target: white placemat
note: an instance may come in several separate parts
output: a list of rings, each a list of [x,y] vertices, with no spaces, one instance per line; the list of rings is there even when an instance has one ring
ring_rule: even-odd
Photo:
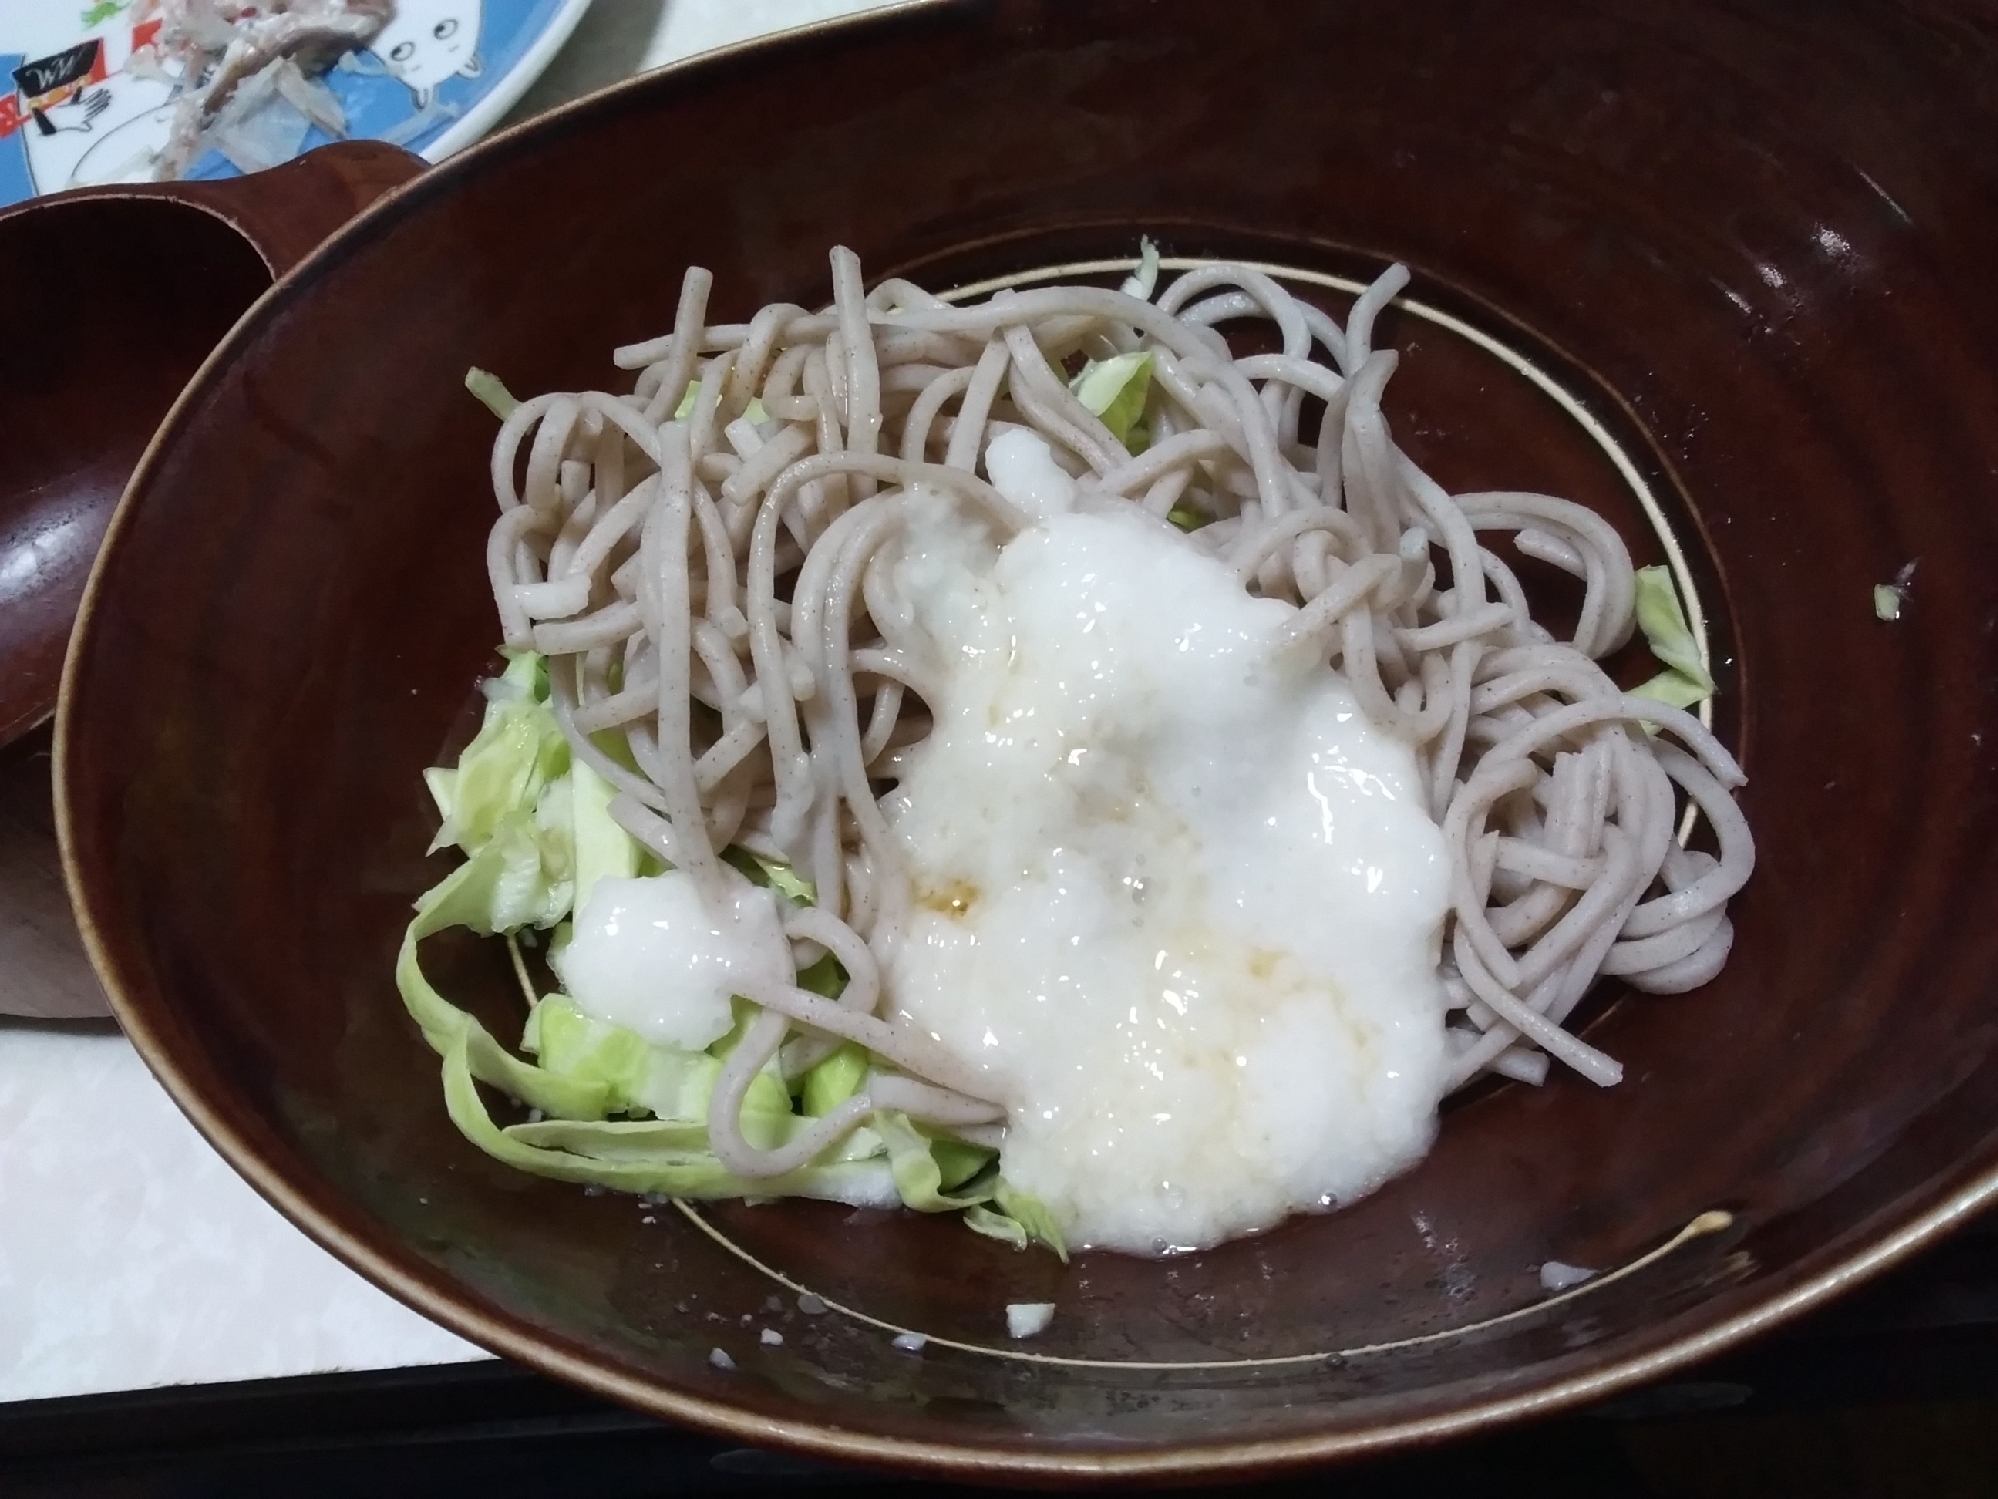
[[[23,1026],[0,1029],[0,1400],[19,1400],[159,1386],[483,1358],[482,1351],[411,1312],[341,1265],[266,1204],[199,1136],[120,1034]]]

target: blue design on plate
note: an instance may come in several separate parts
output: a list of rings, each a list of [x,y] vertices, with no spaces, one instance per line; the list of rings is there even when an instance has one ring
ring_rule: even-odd
[[[398,0],[396,18],[366,53],[351,54],[325,76],[347,115],[347,137],[386,139],[421,154],[507,78],[566,7],[566,0]],[[164,88],[123,73],[124,58],[147,36],[133,33],[117,15],[108,15],[63,52],[31,59],[18,52],[0,54],[0,206],[83,181],[118,176],[119,161],[165,135]],[[239,175],[219,153],[208,152],[186,174],[196,180]],[[301,152],[333,140],[315,125],[302,130]]]

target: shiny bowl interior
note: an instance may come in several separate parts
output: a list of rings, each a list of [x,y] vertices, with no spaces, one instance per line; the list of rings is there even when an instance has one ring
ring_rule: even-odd
[[[92,956],[129,1034],[211,1140],[296,1222],[391,1292],[493,1349],[673,1419],[822,1454],[984,1478],[1242,1474],[1443,1434],[1605,1393],[1748,1335],[1906,1253],[1998,1189],[1998,941],[1981,915],[1998,895],[1998,645],[1998,376],[1994,37],[1928,6],[1853,4],[1757,12],[1719,3],[1214,7],[1205,0],[996,0],[906,7],[720,55],[615,89],[482,146],[392,196],[277,285],[200,373],[141,463],[92,578],[59,716],[58,791],[69,877]],[[1400,440],[1449,486],[1548,488],[1602,507],[1642,561],[1672,560],[1698,600],[1721,669],[1717,728],[1743,758],[1761,857],[1724,976],[1682,998],[1601,997],[1588,1034],[1628,1067],[1621,1087],[1493,1085],[1450,1108],[1430,1159],[1357,1207],[1172,1261],[1018,1254],[945,1222],[804,1204],[675,1210],[522,1177],[478,1155],[445,1120],[435,1064],[396,999],[390,969],[411,898],[439,876],[419,770],[460,741],[496,632],[482,569],[489,419],[460,385],[475,363],[522,391],[601,386],[611,348],[666,326],[685,263],[713,268],[719,314],[825,297],[827,246],[851,244],[870,272],[951,285],[1127,259],[1142,231],[1179,257],[1251,257],[1342,308],[1347,282],[1404,259],[1416,284],[1383,329],[1405,352],[1389,406]],[[503,1035],[517,1028],[503,955],[439,938],[426,961]],[[1054,1325],[1029,1345],[1004,1337],[1006,1302],[1054,1301]],[[1536,1271],[1549,1258],[1614,1272],[1550,1299]],[[1876,619],[1871,588],[1919,560],[1902,618]],[[900,1328],[931,1339],[918,1357],[890,1345]]]

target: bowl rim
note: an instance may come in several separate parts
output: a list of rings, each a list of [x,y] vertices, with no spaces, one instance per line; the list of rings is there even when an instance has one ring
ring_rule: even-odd
[[[1777,1328],[1905,1260],[1998,1200],[1998,1160],[1921,1211],[1770,1297],[1654,1346],[1502,1396],[1473,1398],[1453,1409],[1344,1431],[1220,1441],[1181,1440],[1134,1451],[1036,1450],[875,1434],[823,1421],[755,1415],[745,1407],[623,1372],[571,1352],[450,1290],[443,1271],[428,1277],[322,1211],[210,1105],[126,985],[99,922],[98,900],[82,867],[72,802],[75,682],[81,677],[111,556],[122,541],[140,497],[214,379],[262,329],[277,303],[298,292],[384,219],[413,211],[525,139],[587,127],[586,116],[613,100],[672,88],[684,78],[835,32],[893,28],[921,14],[955,12],[972,20],[986,8],[956,0],[890,0],[867,10],[766,33],[617,81],[486,137],[383,195],[280,277],[245,311],[184,387],[144,450],[118,502],[89,575],[63,664],[54,736],[51,788],[64,878],[88,960],[123,1031],[170,1096],[213,1148],[290,1222],[350,1268],[415,1311],[489,1351],[628,1407],[714,1435],[840,1462],[978,1481],[1025,1479],[1056,1483],[1107,1480],[1246,1478],[1454,1438],[1565,1410],[1667,1375]]]

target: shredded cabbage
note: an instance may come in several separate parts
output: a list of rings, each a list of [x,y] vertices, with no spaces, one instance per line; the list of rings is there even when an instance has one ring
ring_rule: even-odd
[[[1001,1177],[995,1185],[994,1205],[997,1210],[1021,1225],[1028,1237],[1051,1248],[1064,1263],[1068,1260],[1068,1254],[1064,1238],[1052,1214],[1037,1197],[1010,1187]]]
[[[981,1204],[966,1208],[963,1218],[965,1225],[976,1233],[1002,1241],[1022,1250],[1028,1247],[1029,1238],[1024,1227],[1015,1219]]]
[[[1656,565],[1636,570],[1636,617],[1651,652],[1668,669],[1631,691],[1675,707],[1688,708],[1713,695],[1716,689],[1690,629],[1666,565]]]
[[[1150,300],[1154,292],[1160,268],[1160,255],[1158,245],[1147,236],[1142,236],[1140,261],[1138,267],[1119,287],[1122,292],[1146,301]]]
[[[512,659],[502,676],[491,681],[481,730],[461,754],[456,769],[430,768],[424,778],[443,819],[430,847],[432,852],[454,843],[468,854],[478,854],[508,817],[538,813],[543,790],[569,771],[569,748],[547,704],[546,668],[539,656],[524,652]]]
[[[1713,689],[1674,670],[1668,670],[1657,675],[1631,690],[1632,695],[1649,698],[1669,706],[1683,709],[1695,706],[1713,695]]]
[[[1038,1198],[1013,1188],[1001,1178],[995,1177],[992,1183],[992,1196],[988,1201],[966,1209],[963,1221],[973,1231],[1023,1249],[1033,1242],[1043,1243],[1066,1264],[1068,1256],[1065,1240],[1051,1213]]]
[[[688,385],[681,401],[673,414],[672,421],[685,421],[691,417],[698,400],[701,382],[693,379]],[[752,397],[744,409],[743,418],[753,426],[760,425],[769,419],[768,414],[759,397]]]
[[[464,381],[466,390],[480,401],[501,421],[507,420],[521,404],[496,376],[474,366],[468,370]]]
[[[704,1111],[721,1063],[710,1055],[650,1044],[634,1032],[587,1017],[565,994],[546,995],[530,1014],[519,1049],[537,1057],[540,1067],[559,1076],[602,1084],[608,1091],[612,1112],[645,1112],[667,1119],[696,1118]]]
[[[602,878],[634,878],[640,873],[643,850],[609,814],[614,788],[586,764],[575,760],[569,769],[574,847],[574,876],[573,909],[581,912],[590,890]]]
[[[816,903],[816,889],[813,883],[803,878],[791,867],[778,861],[764,858],[739,845],[731,844],[721,856],[753,883],[771,889],[795,906],[808,906]]]
[[[1872,591],[1874,610],[1877,618],[1885,622],[1898,621],[1907,602],[1921,558],[1915,558],[1899,568],[1891,582],[1875,586]]]
[[[627,1191],[688,1198],[806,1196],[856,1205],[966,1212],[969,1227],[1023,1246],[1037,1240],[1067,1255],[1046,1208],[999,1180],[994,1150],[915,1125],[903,1114],[881,1110],[802,1170],[774,1179],[742,1179],[723,1167],[710,1147],[707,1110],[725,1058],[746,1029],[753,1009],[738,1001],[738,1026],[704,1052],[654,1044],[632,1030],[593,1018],[562,992],[532,998],[517,1056],[432,985],[418,960],[421,942],[452,927],[511,938],[525,929],[554,929],[553,950],[564,946],[572,913],[599,879],[638,875],[649,860],[608,811],[613,788],[572,756],[551,711],[545,662],[523,652],[485,686],[488,701],[480,730],[452,768],[433,768],[424,776],[442,820],[433,850],[454,845],[467,858],[420,898],[398,954],[395,978],[407,1009],[441,1059],[447,1113],[467,1139],[498,1161],[533,1174]],[[880,1060],[850,1041],[788,1084],[775,1058],[749,1085],[739,1119],[745,1140],[758,1150],[779,1148],[863,1088]],[[733,846],[723,854],[731,864],[796,905],[812,904],[816,890],[789,866]],[[844,991],[849,974],[828,952],[796,974],[799,986],[832,998]],[[526,1121],[502,1124],[493,1118],[480,1082],[534,1112]]]
[[[924,1131],[899,1112],[881,1111],[875,1115],[874,1128],[885,1145],[895,1184],[903,1203],[920,1211],[944,1211],[965,1208],[990,1201],[994,1186],[975,1180],[996,1153],[962,1142],[938,1137]]]
[[[1149,351],[1117,355],[1107,360],[1091,361],[1071,380],[1070,390],[1085,407],[1100,418],[1113,436],[1135,456],[1149,446],[1149,432],[1141,422],[1148,398],[1154,357]]]
[[[834,1160],[776,1178],[752,1181],[732,1175],[704,1148],[689,1148],[679,1142],[697,1138],[705,1147],[705,1128],[677,1121],[599,1121],[559,1120],[499,1126],[492,1119],[474,1083],[484,1079],[473,1064],[466,1034],[459,1034],[444,1047],[444,1087],[448,1114],[470,1141],[500,1162],[540,1176],[634,1192],[679,1197],[809,1196],[858,1205],[880,1206],[893,1201],[892,1187],[878,1163]]]
[[[844,1042],[839,1048],[808,1070],[804,1077],[801,1096],[803,1112],[809,1117],[821,1117],[830,1113],[848,1098],[859,1092],[869,1067],[868,1053],[856,1043]]]

